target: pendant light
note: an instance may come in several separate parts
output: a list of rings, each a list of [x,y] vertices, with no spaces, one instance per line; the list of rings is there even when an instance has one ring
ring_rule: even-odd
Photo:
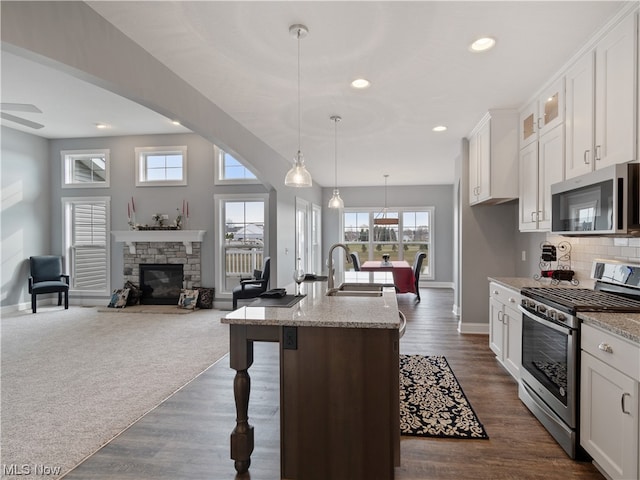
[[[397,225],[399,222],[398,218],[387,218],[387,184],[388,174],[384,174],[385,182],[385,188],[384,186],[385,193],[385,197],[384,208],[382,212],[382,216],[374,218],[374,225]]]
[[[293,187],[312,187],[312,179],[310,174],[305,167],[303,156],[301,152],[300,143],[301,106],[300,97],[300,40],[308,35],[308,30],[306,26],[300,24],[296,24],[289,27],[289,33],[297,38],[298,44],[298,132],[298,150],[294,158],[294,162],[293,166],[286,175],[285,180],[285,185]]]
[[[328,208],[335,209],[340,209],[344,208],[344,203],[340,196],[339,191],[337,184],[337,170],[338,166],[337,159],[338,158],[337,151],[337,125],[341,120],[340,116],[335,115],[330,117],[330,120],[334,121],[335,139],[335,171],[334,169],[335,177],[333,195],[328,204]]]

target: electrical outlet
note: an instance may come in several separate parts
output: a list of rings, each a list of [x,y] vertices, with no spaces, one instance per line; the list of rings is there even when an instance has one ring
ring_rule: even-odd
[[[168,214],[162,214],[161,217],[164,220],[168,220],[169,218]]]

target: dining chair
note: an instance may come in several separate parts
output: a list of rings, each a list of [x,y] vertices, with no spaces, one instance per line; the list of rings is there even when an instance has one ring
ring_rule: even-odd
[[[426,256],[426,253],[420,251],[416,253],[413,265],[413,269],[415,280],[415,290],[417,297],[418,302],[421,300],[419,290],[419,279],[422,267],[423,260]]]
[[[356,252],[351,252],[350,255],[352,260],[354,271],[360,271],[361,269],[361,265],[358,253]]]
[[[232,292],[233,310],[237,309],[237,303],[239,299],[252,299],[267,291],[270,275],[270,257],[266,257],[264,260],[263,267],[261,271],[258,270],[254,271],[254,276],[250,279],[241,279],[239,285],[233,288]]]
[[[64,274],[62,270],[62,257],[58,256],[47,255],[45,256],[30,256],[30,275],[28,278],[28,290],[31,295],[31,299],[32,313],[36,313],[37,295],[49,293],[58,293],[58,305],[62,305],[62,294],[64,294],[64,307],[68,310],[69,275]]]

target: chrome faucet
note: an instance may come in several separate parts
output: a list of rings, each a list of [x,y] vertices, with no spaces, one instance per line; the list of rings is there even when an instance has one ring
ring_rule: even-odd
[[[349,253],[349,248],[345,244],[341,243],[336,243],[331,246],[328,253],[328,261],[327,259],[328,267],[328,282],[327,286],[328,290],[332,290],[335,284],[333,264],[333,252],[335,248],[340,247],[345,250],[345,255],[347,263],[351,263],[351,259]]]

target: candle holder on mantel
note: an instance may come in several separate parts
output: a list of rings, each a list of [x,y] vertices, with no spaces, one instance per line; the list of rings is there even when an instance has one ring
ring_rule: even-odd
[[[562,281],[567,281],[576,287],[580,282],[574,278],[575,273],[571,268],[571,244],[566,241],[560,242],[557,246],[547,241],[540,243],[541,253],[539,264],[540,270],[540,274],[534,274],[533,278],[539,282],[543,278],[549,278],[552,285],[557,285]]]

